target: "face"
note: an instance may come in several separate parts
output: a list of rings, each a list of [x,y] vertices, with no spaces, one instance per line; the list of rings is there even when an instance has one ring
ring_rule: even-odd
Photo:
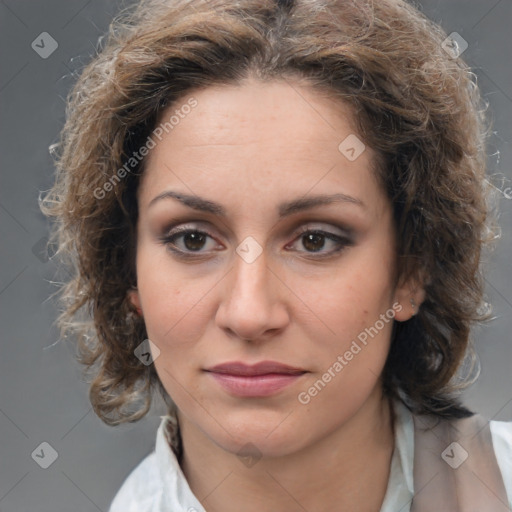
[[[264,454],[281,455],[296,452],[342,428],[380,389],[380,376],[388,353],[393,320],[403,321],[412,316],[409,287],[394,287],[395,242],[391,206],[370,168],[376,154],[356,140],[349,108],[300,83],[280,81],[265,83],[247,80],[243,85],[212,87],[192,93],[163,113],[166,121],[177,109],[182,115],[150,152],[138,193],[139,215],[137,230],[137,290],[130,292],[130,300],[142,310],[149,338],[161,351],[154,362],[160,380],[179,408],[180,418],[215,444],[233,453],[250,442]],[[194,108],[181,108],[191,96],[196,100]],[[287,367],[252,366],[264,362],[278,363]],[[215,371],[214,367],[227,363],[243,363]],[[314,200],[320,196],[331,196],[331,202]]]

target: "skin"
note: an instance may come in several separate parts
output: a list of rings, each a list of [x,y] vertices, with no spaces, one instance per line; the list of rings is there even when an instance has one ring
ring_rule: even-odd
[[[154,363],[163,385],[177,405],[184,448],[182,468],[192,490],[208,512],[255,511],[311,511],[351,510],[378,512],[386,491],[394,442],[392,418],[387,400],[383,397],[380,376],[389,351],[392,320],[307,404],[299,403],[298,394],[309,389],[365,329],[371,326],[398,301],[401,307],[394,320],[403,322],[415,314],[409,299],[420,305],[423,291],[409,283],[394,284],[395,244],[391,205],[370,169],[375,155],[368,146],[355,161],[349,161],[337,148],[354,131],[350,109],[300,82],[286,80],[264,83],[250,78],[241,85],[212,87],[188,93],[199,102],[150,152],[138,192],[139,218],[137,228],[137,289],[130,291],[131,302],[142,310],[149,338],[161,351]],[[204,369],[229,360],[252,364],[265,360],[278,361],[308,372],[277,394],[263,398],[240,398],[227,393]],[[281,202],[315,194],[345,193],[363,203],[341,202],[323,205],[279,219],[276,210]],[[150,201],[167,189],[197,195],[223,205],[227,218],[194,210],[172,198]],[[173,242],[194,258],[178,258],[161,239],[177,226],[186,226],[209,234],[200,242],[183,235]],[[251,264],[238,255],[235,249],[250,235],[264,250]],[[304,227],[349,238],[336,254],[337,243],[325,238],[309,243],[300,231]],[[236,454],[250,442],[258,459],[250,468]],[[162,116],[167,119],[180,105],[179,101]]]

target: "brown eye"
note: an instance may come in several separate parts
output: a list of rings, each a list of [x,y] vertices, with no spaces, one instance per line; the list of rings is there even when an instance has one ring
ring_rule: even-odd
[[[313,233],[310,233],[302,236],[303,242],[304,247],[311,251],[316,252],[320,250],[324,247],[325,243],[326,235],[316,232]]]
[[[204,245],[207,235],[203,233],[199,232],[189,232],[179,235],[183,237],[183,242],[187,250],[196,251],[201,249]]]
[[[313,230],[309,229],[302,232],[297,239],[306,250],[298,252],[314,253],[318,253],[320,257],[332,255],[339,252],[348,246],[353,245],[353,241],[348,237],[339,235],[321,230]],[[331,250],[322,250],[327,246],[331,245]]]
[[[167,245],[170,250],[177,253],[182,253],[185,255],[188,253],[195,253],[202,254],[209,251],[203,250],[207,244],[208,239],[212,237],[206,232],[188,228],[181,228],[174,231],[161,238],[162,242]]]

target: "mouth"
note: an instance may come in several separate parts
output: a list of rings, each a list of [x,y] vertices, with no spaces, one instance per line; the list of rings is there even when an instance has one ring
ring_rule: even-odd
[[[239,362],[234,362],[224,363],[205,370],[214,380],[218,384],[226,391],[234,396],[245,397],[263,397],[275,394],[297,381],[301,377],[308,372],[302,368],[292,367],[281,363],[270,361],[264,361],[253,365],[249,365]]]

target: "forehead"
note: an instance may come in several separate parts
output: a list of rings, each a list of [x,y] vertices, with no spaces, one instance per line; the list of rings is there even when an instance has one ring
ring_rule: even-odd
[[[355,133],[356,129],[352,112],[349,106],[328,96],[325,92],[314,89],[310,86],[289,80],[279,80],[268,82],[248,79],[239,85],[216,85],[203,89],[190,92],[165,110],[161,115],[160,123],[165,123],[193,97],[198,103],[188,114],[181,115],[177,123],[172,129],[174,142],[185,147],[231,142],[235,144],[249,144],[264,141],[268,144],[295,145],[297,152],[305,148],[298,143],[302,140],[332,145],[340,141],[344,133]],[[281,135],[275,140],[276,131]],[[193,129],[187,129],[193,123]]]
[[[163,112],[159,120],[160,126],[174,116],[174,125],[162,134],[161,139],[149,153],[139,193],[141,205],[146,204],[165,187],[177,186],[184,191],[206,194],[232,191],[236,188],[240,195],[260,192],[270,199],[272,192],[282,200],[282,193],[289,196],[304,195],[313,187],[317,193],[331,193],[333,188],[342,187],[340,192],[353,195],[362,191],[370,195],[378,196],[379,191],[372,170],[375,153],[369,147],[365,147],[355,132],[354,118],[350,107],[329,97],[324,93],[291,81],[262,82],[249,80],[241,85],[225,86],[214,86],[190,92]],[[353,146],[359,155],[354,159],[347,158],[346,145]],[[183,108],[192,97],[195,102],[194,108]],[[374,202],[380,198],[373,197]]]

